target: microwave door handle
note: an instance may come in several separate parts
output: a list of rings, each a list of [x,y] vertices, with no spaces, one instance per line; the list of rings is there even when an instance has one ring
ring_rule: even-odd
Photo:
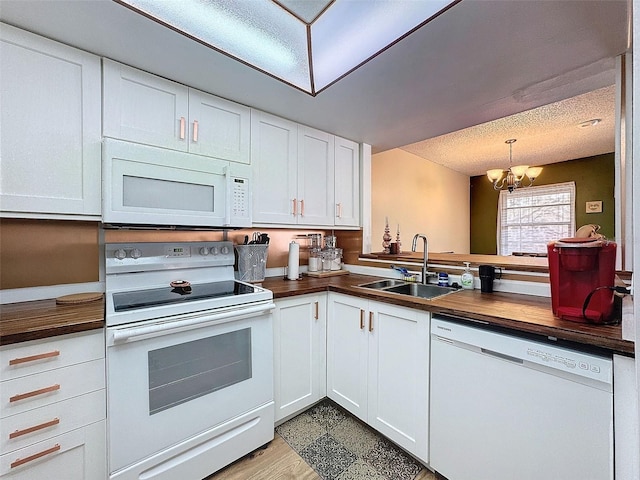
[[[220,324],[253,317],[263,314],[268,313],[275,308],[275,304],[271,302],[255,306],[229,310],[224,312],[205,315],[191,315],[181,319],[173,321],[156,323],[149,325],[111,329],[107,329],[107,346],[116,346],[121,344],[128,343],[199,328],[212,324]]]

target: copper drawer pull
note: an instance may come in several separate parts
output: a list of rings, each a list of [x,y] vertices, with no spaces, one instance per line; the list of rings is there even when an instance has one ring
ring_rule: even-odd
[[[9,439],[11,439],[27,434],[43,429],[53,426],[58,425],[60,422],[59,418],[54,418],[53,420],[21,430],[17,430],[9,434]]]
[[[373,316],[374,316],[373,312],[370,312],[369,315],[369,332],[372,332],[373,330]]]
[[[60,385],[57,384],[47,387],[29,392],[23,394],[19,394],[9,398],[9,402],[14,402],[18,401],[35,396],[56,391],[60,389]]]
[[[315,320],[318,320],[319,318],[319,303],[317,300],[315,303]]]
[[[365,312],[361,308],[360,313],[360,329],[364,329],[365,324],[364,317]]]
[[[50,352],[24,357],[16,358],[9,361],[9,365],[11,366],[29,362],[58,356],[61,355],[59,351],[55,350]]]
[[[14,468],[24,464],[42,457],[60,450],[61,448],[59,444],[56,444],[52,447],[27,457],[21,459],[19,458],[14,461],[9,467]]]

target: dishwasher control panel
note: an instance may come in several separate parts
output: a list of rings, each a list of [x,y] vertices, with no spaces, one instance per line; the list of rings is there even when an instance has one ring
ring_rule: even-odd
[[[612,384],[612,358],[601,356],[519,337],[496,332],[489,330],[445,320],[433,316],[431,327],[432,340],[441,340],[462,347],[476,350],[483,354],[490,355],[508,361],[521,364],[528,363],[598,381],[610,385]]]

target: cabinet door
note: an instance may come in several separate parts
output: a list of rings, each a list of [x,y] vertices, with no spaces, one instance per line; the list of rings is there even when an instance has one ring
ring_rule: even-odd
[[[249,107],[234,103],[190,88],[189,93],[189,152],[247,164],[250,163],[249,149],[250,145],[250,124],[251,112]]]
[[[298,136],[298,192],[300,201],[298,223],[308,225],[324,225],[333,226],[335,217],[334,196],[335,168],[334,136],[308,127],[300,126]]]
[[[101,96],[100,61],[98,57],[3,24],[0,30],[0,75],[2,79],[0,89],[0,201],[3,212],[17,212],[63,214],[100,215],[101,188],[100,109]]]
[[[368,407],[368,423],[393,441],[425,462],[428,462],[428,411],[429,365],[429,313],[371,301],[369,306],[373,314],[373,324],[370,331]]]
[[[368,333],[369,315],[366,301],[353,297],[330,293],[328,305],[327,341],[327,396],[362,420],[367,422],[367,393]]]
[[[276,422],[286,417],[303,410],[326,396],[326,294],[320,295],[309,295],[276,301],[276,308],[274,312],[274,366],[275,418]]]
[[[182,151],[188,151],[188,134],[189,92],[188,87],[162,78],[109,60],[103,59],[103,79],[104,85],[103,112],[103,135],[109,137]]]
[[[359,144],[339,137],[335,137],[335,225],[356,227],[360,225],[360,159]]]
[[[295,123],[258,111],[252,111],[251,144],[252,169],[253,177],[253,223],[295,224],[297,220],[297,133],[298,127]]]

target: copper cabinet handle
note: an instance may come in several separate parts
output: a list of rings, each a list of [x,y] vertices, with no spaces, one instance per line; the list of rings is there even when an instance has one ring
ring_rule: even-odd
[[[47,422],[20,430],[17,430],[9,434],[9,439],[11,439],[27,434],[43,429],[53,426],[58,425],[60,422],[59,418],[55,418]]]
[[[300,216],[304,216],[304,200],[302,200],[304,199],[300,200],[301,211],[300,212]]]
[[[60,351],[56,350],[54,351],[48,352],[25,357],[16,358],[9,361],[9,365],[11,366],[29,362],[58,356],[60,355]]]
[[[293,203],[292,215],[295,216],[297,215],[297,199],[295,198],[294,197],[292,201]]]
[[[360,312],[360,329],[364,329],[365,323],[364,317],[365,313],[364,310],[361,309]]]
[[[16,459],[12,464],[11,462],[10,468],[14,468],[24,464],[42,457],[60,450],[61,448],[59,444],[55,444],[54,446],[50,448],[24,458],[20,458]]]
[[[336,206],[337,214],[337,218],[342,218],[342,204],[340,203],[339,202]]]
[[[181,117],[180,120],[180,134],[179,138],[182,140],[186,139],[185,138],[185,117]]]
[[[14,402],[18,401],[35,396],[51,392],[56,391],[60,389],[60,385],[57,384],[47,387],[22,394],[20,394],[10,397],[9,401]]]
[[[319,303],[317,300],[315,303],[315,320],[318,320],[319,318]]]
[[[374,316],[373,312],[369,312],[369,332],[373,332],[373,316]]]
[[[197,142],[198,140],[198,132],[199,124],[197,120],[194,120],[193,125],[193,142]]]

